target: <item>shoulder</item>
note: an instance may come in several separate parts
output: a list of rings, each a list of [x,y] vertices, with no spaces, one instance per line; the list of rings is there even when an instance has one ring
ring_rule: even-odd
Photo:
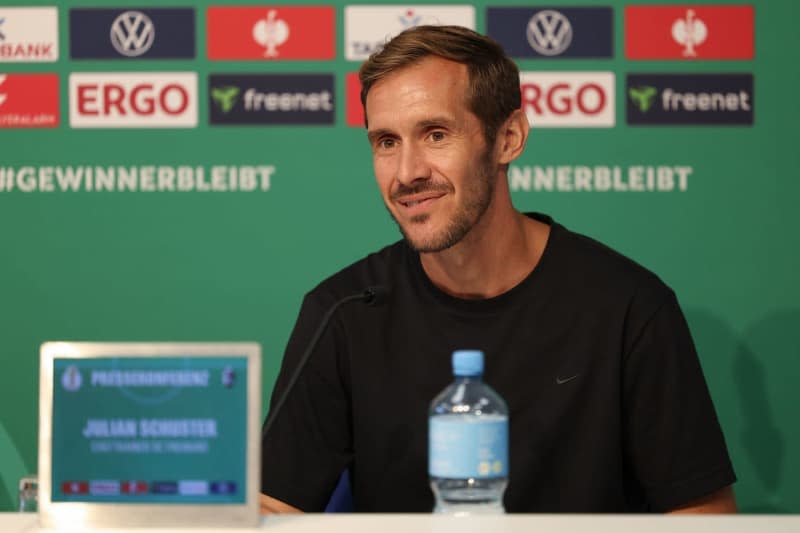
[[[309,292],[308,297],[316,299],[323,303],[333,302],[351,294],[359,293],[368,288],[378,286],[390,287],[396,284],[397,278],[408,275],[410,263],[414,256],[414,252],[402,241],[398,241],[372,253],[344,268],[324,280]]]
[[[549,275],[558,280],[558,285],[563,293],[584,300],[592,300],[602,304],[612,302],[627,306],[635,306],[645,314],[653,313],[665,303],[674,299],[674,293],[656,274],[631,258],[588,236],[574,232],[552,221],[550,239],[542,260]]]

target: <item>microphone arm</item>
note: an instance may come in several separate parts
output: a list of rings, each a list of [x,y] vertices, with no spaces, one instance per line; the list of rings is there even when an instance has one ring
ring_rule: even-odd
[[[339,300],[332,305],[325,314],[289,380],[283,392],[270,409],[270,414],[262,429],[262,440],[271,428],[295,384],[302,372],[335,312],[342,306],[351,302],[360,301],[372,306],[383,303],[388,292],[384,286],[367,287],[363,292],[349,295]]]

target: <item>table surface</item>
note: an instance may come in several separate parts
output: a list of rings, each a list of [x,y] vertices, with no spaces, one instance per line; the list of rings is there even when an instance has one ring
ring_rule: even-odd
[[[616,533],[624,532],[642,533],[800,533],[800,515],[673,516],[645,515],[513,515],[456,517],[441,515],[403,514],[311,514],[305,515],[263,517],[260,527],[255,529],[239,528],[192,529],[170,528],[147,528],[147,533],[176,533],[200,531],[207,533],[240,533],[270,531],[281,533],[341,532],[346,533],[565,533],[573,532]],[[32,533],[49,531],[39,528],[37,514],[0,513],[0,533]],[[114,529],[114,531],[142,532],[142,529]]]

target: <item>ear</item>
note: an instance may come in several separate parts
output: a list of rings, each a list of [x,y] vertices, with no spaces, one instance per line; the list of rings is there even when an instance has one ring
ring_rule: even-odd
[[[523,152],[526,144],[530,128],[527,117],[522,110],[516,109],[509,117],[499,129],[496,141],[495,148],[499,164],[507,164],[519,157]]]

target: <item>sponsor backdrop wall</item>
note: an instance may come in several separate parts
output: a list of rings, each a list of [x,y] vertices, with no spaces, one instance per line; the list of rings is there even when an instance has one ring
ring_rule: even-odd
[[[796,7],[792,0],[667,5],[663,2],[599,0],[460,4],[398,5],[327,3],[260,5],[247,1],[113,1],[1,2],[0,12],[0,326],[0,510],[16,506],[16,479],[36,470],[38,348],[46,340],[259,341],[264,349],[264,408],[303,294],[327,275],[398,237],[375,188],[353,77],[361,60],[386,36],[407,26],[434,20],[470,25],[497,38],[520,63],[525,110],[534,126],[526,152],[509,170],[513,200],[520,209],[547,212],[569,227],[602,240],[657,272],[678,293],[693,333],[739,477],[737,488],[741,508],[753,512],[800,512],[800,430],[797,413],[800,372],[800,256],[797,247],[800,154],[794,132],[799,118]]]

